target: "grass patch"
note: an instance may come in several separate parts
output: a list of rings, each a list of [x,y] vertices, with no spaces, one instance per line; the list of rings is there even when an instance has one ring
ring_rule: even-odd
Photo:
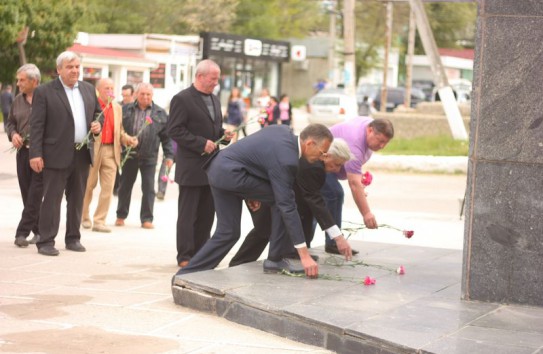
[[[467,156],[469,148],[469,141],[455,140],[449,136],[428,136],[424,137],[421,137],[409,139],[401,138],[395,138],[387,144],[386,148],[379,152],[385,155],[421,155],[444,156]]]

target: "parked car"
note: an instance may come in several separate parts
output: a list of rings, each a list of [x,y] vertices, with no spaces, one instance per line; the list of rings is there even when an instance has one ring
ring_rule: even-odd
[[[467,102],[471,100],[472,82],[466,79],[452,79],[448,81],[453,91],[453,93],[458,103]],[[439,94],[437,88],[434,88],[433,92],[433,96],[435,101],[440,101]]]
[[[308,119],[309,123],[319,123],[327,126],[331,126],[357,116],[358,107],[356,97],[346,94],[344,90],[338,89],[328,89],[322,91],[315,95],[308,101],[307,108],[309,114]]]
[[[382,86],[378,84],[363,84],[365,85],[360,85],[357,91],[357,100],[358,104],[362,103],[365,96],[368,96],[368,102],[373,106],[375,110],[379,111],[381,107],[381,92]],[[386,111],[391,112],[400,105],[404,104],[405,98],[405,87],[387,87],[387,96]],[[412,87],[411,92],[411,107],[415,107],[419,103],[426,100],[426,96],[422,90]]]

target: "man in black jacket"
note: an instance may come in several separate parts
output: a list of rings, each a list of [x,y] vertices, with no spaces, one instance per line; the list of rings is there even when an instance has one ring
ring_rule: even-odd
[[[209,238],[215,214],[213,199],[206,174],[202,168],[204,164],[218,147],[216,141],[225,136],[223,143],[228,143],[232,136],[222,128],[222,116],[219,98],[212,93],[220,78],[220,68],[216,63],[210,60],[203,60],[197,66],[193,84],[173,97],[170,106],[170,119],[168,123],[168,136],[177,143],[175,181],[179,186],[177,232],[177,262],[180,267],[186,266],[190,260]]]
[[[148,83],[141,83],[136,90],[136,102],[123,106],[123,126],[127,134],[138,138],[138,146],[131,150],[128,158],[122,167],[118,195],[118,201],[116,226],[124,226],[124,221],[128,215],[133,187],[139,169],[141,176],[142,200],[141,204],[140,217],[142,228],[153,229],[153,212],[155,197],[154,182],[159,148],[162,144],[163,153],[169,166],[173,165],[173,149],[172,144],[166,132],[166,125],[168,117],[164,109],[152,102],[153,92],[153,86]]]
[[[304,158],[300,159],[294,187],[296,204],[302,224],[306,244],[309,249],[314,234],[313,221],[314,217],[322,229],[326,231],[336,242],[343,255],[349,260],[352,256],[350,246],[335,223],[321,195],[320,190],[324,184],[327,172],[337,172],[345,162],[351,158],[350,150],[346,142],[341,139],[334,139],[328,152],[318,161],[311,163]],[[257,212],[251,211],[254,229],[249,232],[240,248],[231,261],[229,265],[234,266],[258,260],[270,239],[271,229],[271,219],[270,208],[263,205]]]

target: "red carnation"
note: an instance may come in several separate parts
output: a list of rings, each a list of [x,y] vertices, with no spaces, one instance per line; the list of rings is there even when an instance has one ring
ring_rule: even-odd
[[[412,230],[404,230],[403,233],[406,238],[410,238],[414,235],[414,231]]]
[[[368,171],[366,171],[362,176],[362,184],[365,186],[369,186],[371,183],[373,179],[373,178],[372,174]]]

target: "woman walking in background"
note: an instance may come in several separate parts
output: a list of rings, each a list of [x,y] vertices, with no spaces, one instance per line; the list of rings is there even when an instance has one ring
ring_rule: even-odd
[[[244,101],[241,96],[240,90],[237,88],[233,88],[229,97],[226,115],[226,124],[233,128],[238,128],[241,124],[246,122],[246,110]],[[237,141],[239,132],[235,134],[231,142],[233,143]],[[244,127],[240,130],[243,131],[244,136],[248,136]]]
[[[282,94],[280,98],[280,101],[278,105],[279,115],[278,123],[281,124],[291,126],[292,122],[292,108],[290,103],[289,98],[286,94]]]

